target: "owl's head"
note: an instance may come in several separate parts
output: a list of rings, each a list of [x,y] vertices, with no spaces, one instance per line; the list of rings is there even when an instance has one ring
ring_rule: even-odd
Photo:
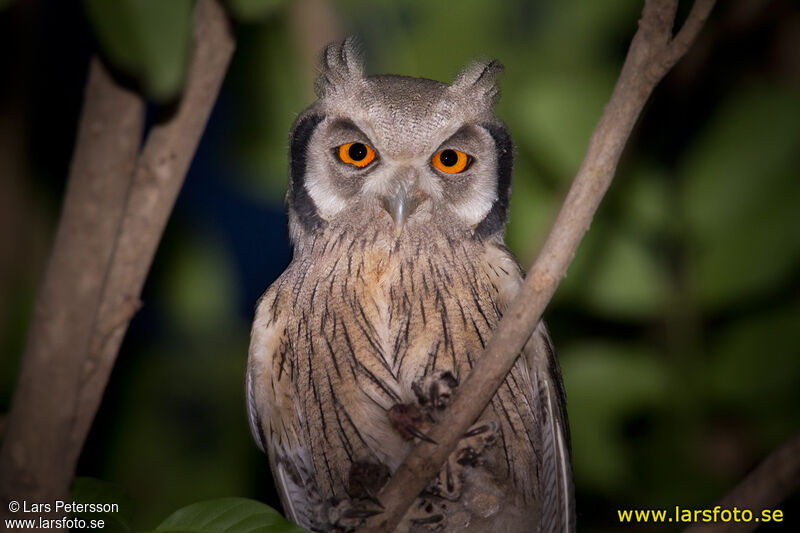
[[[449,231],[481,239],[502,238],[508,211],[513,157],[511,139],[503,123],[492,114],[497,95],[496,77],[503,67],[496,61],[475,62],[464,69],[450,85],[426,79],[392,75],[366,76],[354,40],[350,39],[328,46],[323,55],[322,68],[315,86],[318,100],[298,116],[290,135],[290,179],[288,195],[291,237],[295,244],[330,227],[344,227],[357,231],[377,228],[394,238],[425,227],[446,225]]]

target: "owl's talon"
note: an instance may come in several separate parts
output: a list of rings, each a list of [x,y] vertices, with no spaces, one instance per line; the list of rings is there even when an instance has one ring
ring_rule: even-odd
[[[421,440],[434,444],[439,444],[429,437],[417,427],[424,424],[423,416],[419,409],[413,404],[396,404],[390,408],[387,414],[391,424],[396,431],[406,440],[411,440],[415,437]]]
[[[369,501],[362,499],[354,500],[332,498],[325,503],[326,510],[324,516],[327,516],[327,524],[323,524],[318,530],[327,532],[346,533],[353,532],[363,525],[363,521],[384,512],[383,506],[377,508]]]
[[[454,478],[451,466],[449,460],[445,466],[445,472],[446,486],[448,493],[453,494],[456,490],[456,482]]]
[[[464,466],[477,466],[480,454],[471,448],[465,448],[459,451],[458,456],[456,460],[457,464]]]
[[[436,445],[439,444],[434,440],[425,434],[413,427],[406,428],[409,433],[411,433],[415,437],[426,442]]]
[[[479,457],[485,448],[495,443],[499,432],[499,426],[496,421],[491,420],[482,423],[471,428],[463,435],[456,453],[457,457],[458,464],[476,464]]]
[[[426,490],[428,493],[450,501],[456,501],[460,498],[462,490],[462,480],[461,475],[464,467],[458,466],[454,471],[450,464],[451,460],[449,458],[442,472],[441,470],[439,475],[431,481]]]
[[[458,386],[458,381],[450,371],[437,371],[430,375],[423,376],[412,383],[412,389],[416,396],[419,404],[423,409],[429,408],[441,411],[447,407],[450,403],[454,394],[455,390]]]
[[[429,497],[417,498],[415,505],[410,509],[406,517],[409,523],[413,526],[412,531],[441,531],[446,526],[446,505],[442,502]]]
[[[467,438],[483,434],[487,432],[491,432],[493,433],[497,431],[497,424],[492,421],[486,423],[468,430],[463,436],[463,438]]]

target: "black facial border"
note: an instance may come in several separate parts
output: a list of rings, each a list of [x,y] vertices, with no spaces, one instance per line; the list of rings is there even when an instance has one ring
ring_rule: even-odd
[[[311,232],[321,227],[324,223],[305,185],[307,161],[307,149],[311,138],[318,125],[324,120],[325,115],[312,114],[301,119],[294,127],[290,141],[289,157],[290,171],[290,183],[288,201],[290,207],[296,214],[302,226],[307,232]]]
[[[513,144],[506,128],[497,124],[485,123],[481,125],[491,136],[495,144],[497,156],[497,198],[485,218],[476,226],[474,234],[477,238],[485,239],[503,231],[507,221],[511,189],[513,162]]]

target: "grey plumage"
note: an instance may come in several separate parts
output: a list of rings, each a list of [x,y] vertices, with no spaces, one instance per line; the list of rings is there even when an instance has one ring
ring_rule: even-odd
[[[494,61],[473,63],[450,84],[400,76],[365,76],[353,41],[327,47],[315,89],[319,99],[298,117],[290,135],[289,218],[294,260],[259,302],[253,327],[246,382],[249,419],[254,437],[268,455],[287,515],[301,525],[316,531],[346,531],[357,527],[363,517],[381,510],[374,497],[420,436],[444,416],[451,394],[470,369],[523,280],[520,268],[503,243],[510,191],[512,145],[505,126],[493,114],[500,65]],[[496,396],[400,526],[406,531],[574,531],[574,510],[564,392],[558,367],[546,329],[540,324]]]

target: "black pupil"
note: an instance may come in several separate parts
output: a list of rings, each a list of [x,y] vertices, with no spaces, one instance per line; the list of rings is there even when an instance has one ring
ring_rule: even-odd
[[[458,161],[458,157],[457,153],[453,150],[448,149],[441,152],[440,156],[440,160],[443,165],[447,167],[451,167],[455,165]]]
[[[354,161],[360,161],[364,159],[367,155],[367,148],[364,144],[360,143],[353,143],[348,150],[348,154],[350,158]]]

